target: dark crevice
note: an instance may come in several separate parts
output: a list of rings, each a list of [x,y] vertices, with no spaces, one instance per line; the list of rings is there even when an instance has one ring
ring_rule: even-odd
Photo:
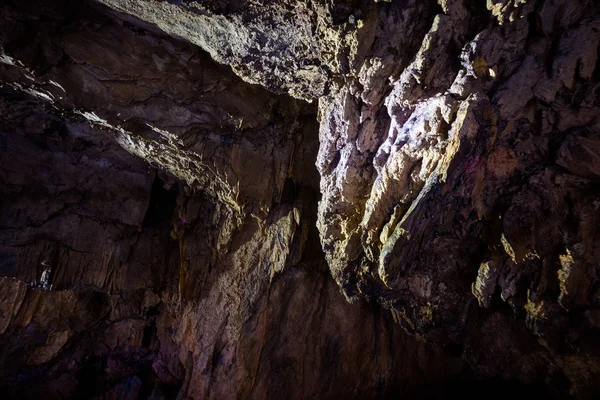
[[[156,323],[153,321],[152,323],[144,328],[142,340],[142,347],[147,348],[151,346],[154,336],[155,338],[156,332]]]
[[[154,179],[150,196],[150,201],[143,220],[142,226],[145,228],[152,228],[161,229],[170,227],[172,217],[176,206],[176,201],[178,193],[178,189],[177,185],[174,185],[170,188],[165,188],[165,183],[157,174]]]
[[[293,179],[288,177],[286,178],[280,199],[280,204],[293,204],[297,196],[299,189]]]

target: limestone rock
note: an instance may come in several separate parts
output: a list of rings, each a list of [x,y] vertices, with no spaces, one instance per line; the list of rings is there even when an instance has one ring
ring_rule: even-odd
[[[513,392],[592,398],[600,388],[600,290],[598,284],[600,252],[600,174],[599,75],[600,15],[594,0],[406,1],[334,0],[272,1],[45,0],[7,1],[0,5],[0,373],[0,389],[11,398],[382,398],[400,393],[414,396],[452,393],[453,385],[468,386],[475,396],[514,395],[508,382],[519,382]]]

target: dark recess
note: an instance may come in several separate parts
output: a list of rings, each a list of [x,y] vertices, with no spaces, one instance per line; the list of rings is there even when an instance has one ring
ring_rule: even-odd
[[[178,189],[176,185],[173,185],[170,189],[166,189],[163,180],[157,175],[154,180],[151,192],[149,205],[143,220],[143,228],[153,228],[157,229],[166,228],[170,226],[172,216],[176,206],[176,201],[178,193]]]

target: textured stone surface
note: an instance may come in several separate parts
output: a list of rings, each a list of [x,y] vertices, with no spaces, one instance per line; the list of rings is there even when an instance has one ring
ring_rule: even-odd
[[[600,387],[600,298],[598,288],[600,178],[599,71],[600,16],[593,0],[439,1],[207,1],[103,0],[88,3],[39,1],[3,3],[0,14],[0,186],[2,191],[0,245],[0,382],[11,397],[202,398],[379,398],[400,393],[417,396],[450,393],[457,379],[479,396],[548,391],[558,397],[594,398]]]
[[[10,397],[151,398],[219,398],[280,396],[291,392],[296,397],[377,396],[398,388],[443,380],[461,370],[463,361],[409,338],[388,314],[371,305],[348,305],[329,276],[314,228],[318,176],[314,164],[318,142],[314,107],[245,83],[197,49],[153,31],[142,31],[123,20],[109,19],[91,8],[40,2],[36,6],[4,5],[2,16],[14,28],[3,30],[2,79],[2,261],[0,338],[3,388]],[[47,271],[52,291],[37,287]],[[367,362],[360,359],[365,348],[375,357]],[[311,249],[303,251],[310,235]]]

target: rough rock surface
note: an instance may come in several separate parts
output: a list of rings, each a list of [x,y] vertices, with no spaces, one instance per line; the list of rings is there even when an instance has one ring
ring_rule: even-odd
[[[592,399],[600,389],[600,264],[600,120],[600,13],[593,0],[543,0],[243,1],[98,0],[93,2],[8,0],[0,8],[0,388],[12,398],[381,398],[398,394],[439,395],[460,381],[477,395],[502,396],[511,390]]]

